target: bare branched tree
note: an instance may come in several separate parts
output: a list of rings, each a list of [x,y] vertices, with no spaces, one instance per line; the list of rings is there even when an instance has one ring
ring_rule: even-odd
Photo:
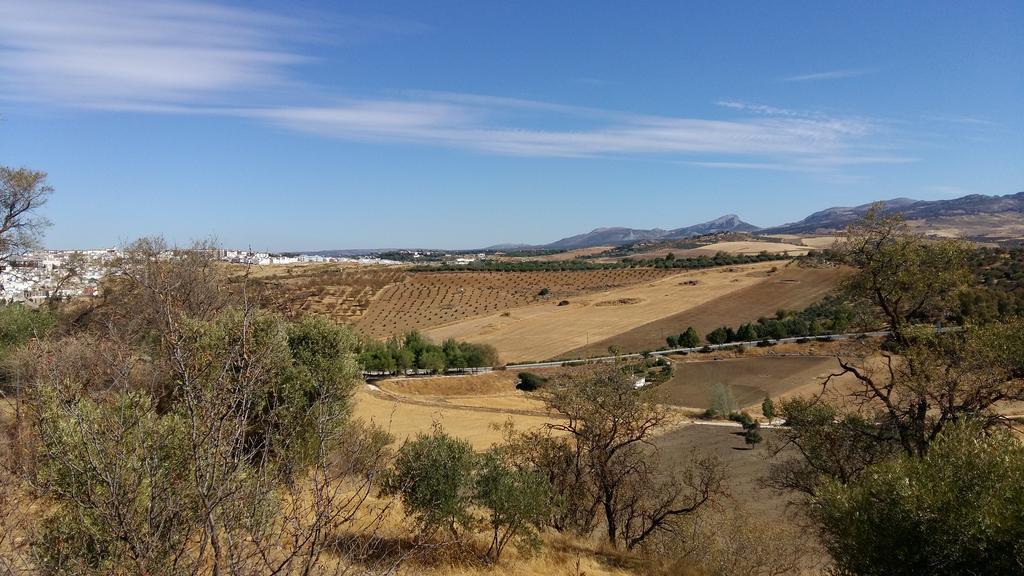
[[[549,431],[565,435],[561,438],[553,437],[537,446],[547,446],[545,458],[558,465],[553,480],[557,491],[572,495],[577,529],[592,529],[597,515],[602,519],[609,543],[633,549],[655,533],[675,530],[676,521],[706,508],[725,492],[722,465],[714,458],[695,457],[683,476],[673,475],[663,467],[653,440],[655,433],[670,421],[670,412],[643,391],[635,388],[631,377],[619,366],[596,368],[561,379],[550,386],[546,399],[548,407],[564,419],[548,425]]]
[[[50,224],[46,219],[38,215],[38,211],[45,203],[54,190],[46,181],[47,173],[26,168],[13,168],[0,166],[0,265],[4,264],[13,256],[38,247],[42,232]]]

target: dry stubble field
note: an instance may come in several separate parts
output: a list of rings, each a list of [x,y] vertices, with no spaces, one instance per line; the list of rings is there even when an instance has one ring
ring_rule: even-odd
[[[701,336],[722,325],[735,327],[763,316],[773,316],[778,309],[799,310],[817,301],[835,289],[846,271],[835,268],[808,268],[789,264],[780,266],[777,273],[767,276],[761,281],[734,291],[720,293],[695,306],[680,306],[676,312],[599,340],[591,339],[590,344],[561,353],[562,358],[580,358],[606,354],[609,347],[614,345],[624,352],[640,352],[665,346],[667,336],[683,332],[689,326],[693,326]]]

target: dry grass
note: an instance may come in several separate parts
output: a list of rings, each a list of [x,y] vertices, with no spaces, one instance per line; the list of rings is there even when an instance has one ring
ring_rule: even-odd
[[[780,266],[777,273],[763,276],[760,281],[743,286],[736,290],[722,290],[716,293],[714,287],[707,286],[709,298],[704,301],[688,306],[681,302],[672,314],[615,333],[601,339],[591,337],[590,344],[566,351],[562,354],[562,358],[577,358],[605,354],[610,346],[614,345],[624,352],[637,352],[656,349],[666,345],[666,336],[682,333],[689,326],[693,326],[701,336],[722,325],[735,326],[756,320],[762,316],[772,316],[779,309],[799,310],[819,300],[834,289],[845,272],[834,268],[805,268],[791,264]],[[624,312],[635,307],[624,307]]]
[[[684,251],[677,255],[687,257],[705,255],[712,255],[722,252],[737,255],[757,254],[761,252],[776,253],[784,253],[790,255],[802,255],[807,253],[808,247],[799,245],[777,242],[755,241],[730,241],[728,242],[720,242],[697,248]]]
[[[427,334],[438,341],[449,337],[494,345],[505,362],[546,359],[628,331],[648,323],[700,305],[716,298],[764,282],[777,263],[759,263],[747,265],[683,272],[640,285],[610,290],[570,300],[568,305],[558,306],[551,301],[509,310],[508,314],[494,314],[478,317],[428,330]],[[609,306],[605,302],[633,302],[625,305]]]
[[[517,379],[516,373],[511,371],[494,371],[485,373],[451,376],[396,378],[392,378],[375,382],[383,391],[401,395],[424,396],[487,396],[514,393]]]
[[[430,398],[414,398],[375,392],[370,390],[360,390],[356,395],[354,415],[358,418],[374,423],[388,431],[400,442],[421,432],[428,432],[435,423],[441,424],[448,433],[469,440],[474,448],[480,450],[486,449],[503,440],[500,427],[509,420],[519,429],[530,429],[542,426],[554,419],[536,411],[541,407],[524,396],[521,402],[505,401],[501,407],[483,406],[461,405]]]

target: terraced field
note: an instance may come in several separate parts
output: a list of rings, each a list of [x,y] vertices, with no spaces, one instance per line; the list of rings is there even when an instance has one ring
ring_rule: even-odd
[[[645,269],[625,269],[531,272],[410,272],[401,268],[318,268],[308,270],[290,269],[260,278],[266,287],[269,297],[277,308],[289,314],[315,313],[327,316],[337,321],[352,324],[368,335],[381,338],[415,329],[427,329],[469,318],[503,313],[509,310],[539,302],[552,302],[646,283],[679,273],[671,270]],[[548,294],[542,297],[538,294],[546,287]]]

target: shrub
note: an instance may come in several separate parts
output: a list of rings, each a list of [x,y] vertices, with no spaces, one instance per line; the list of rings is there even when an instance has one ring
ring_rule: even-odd
[[[476,457],[471,445],[467,441],[449,436],[438,425],[431,434],[420,433],[414,440],[407,442],[399,449],[394,468],[386,477],[382,492],[387,495],[399,495],[407,511],[416,517],[417,522],[425,533],[432,534],[441,528],[448,530],[452,536],[458,536],[458,527],[468,528],[472,520],[469,509],[473,495],[473,471],[476,464]]]
[[[923,457],[900,456],[873,466],[851,483],[828,482],[812,501],[811,515],[821,527],[824,541],[840,575],[881,574],[900,576],[935,574],[992,576],[1021,573],[1021,544],[1024,540],[1024,445],[1005,429],[985,434],[977,425],[960,423],[942,432]]]
[[[537,295],[540,297],[544,297],[550,295],[550,291],[546,286],[539,291]]]
[[[516,389],[531,392],[541,388],[547,381],[547,379],[536,374],[528,372],[521,372],[517,374],[519,381],[516,385]]]
[[[728,415],[734,413],[736,408],[736,403],[731,390],[728,386],[718,383],[713,386],[711,392],[710,409],[715,412],[722,415]]]
[[[491,541],[487,554],[491,562],[497,563],[508,541],[517,540],[527,548],[536,549],[541,544],[537,530],[543,527],[550,517],[553,507],[553,499],[549,482],[545,476],[536,471],[511,466],[503,461],[500,448],[489,452],[482,457],[477,473],[475,502],[488,511],[487,522],[491,532]]]
[[[570,304],[571,303],[567,300],[560,300],[557,305],[560,306],[565,306]]]
[[[759,429],[760,427],[757,422],[753,422],[750,427],[745,428],[744,437],[745,443],[752,449],[758,444],[762,442],[763,438]]]

